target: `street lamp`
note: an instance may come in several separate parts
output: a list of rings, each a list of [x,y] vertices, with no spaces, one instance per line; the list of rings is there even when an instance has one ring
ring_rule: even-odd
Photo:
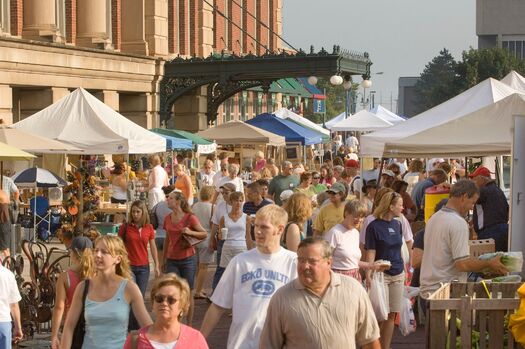
[[[350,115],[350,103],[349,105],[350,100],[350,96],[352,85],[352,80],[350,75],[345,75],[343,85],[343,87],[345,91],[345,119],[349,117]]]

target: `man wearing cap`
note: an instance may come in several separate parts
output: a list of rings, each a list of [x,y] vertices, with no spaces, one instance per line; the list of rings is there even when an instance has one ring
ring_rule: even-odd
[[[321,235],[343,220],[344,208],[344,202],[347,195],[346,187],[343,183],[337,182],[332,185],[332,187],[326,191],[330,196],[329,198],[330,202],[326,206],[322,207],[313,224],[314,235],[316,236]]]
[[[293,167],[292,163],[288,161],[284,161],[282,164],[282,174],[277,175],[272,179],[270,183],[268,192],[272,199],[277,205],[281,206],[282,202],[280,198],[281,193],[285,190],[294,190],[299,184],[299,178],[297,175],[293,175]]]
[[[422,221],[424,218],[425,196],[425,190],[433,186],[441,184],[447,182],[448,178],[446,172],[442,169],[435,169],[430,172],[429,178],[418,182],[414,187],[412,191],[412,198],[416,207],[417,211],[415,221]]]
[[[475,182],[479,189],[480,195],[474,207],[474,213],[473,218],[474,226],[478,239],[484,239],[493,238],[495,242],[496,251],[508,251],[508,232],[509,206],[507,200],[503,191],[499,188],[491,177],[491,173],[485,166],[481,166],[468,176]]]
[[[351,159],[346,161],[345,165],[347,174],[351,177],[349,188],[350,193],[354,195],[359,198],[362,188],[363,183],[359,174],[360,163],[356,160]]]
[[[386,169],[387,170],[383,170],[381,174],[380,187],[383,187],[390,188],[395,180],[396,177],[394,172],[390,170]]]

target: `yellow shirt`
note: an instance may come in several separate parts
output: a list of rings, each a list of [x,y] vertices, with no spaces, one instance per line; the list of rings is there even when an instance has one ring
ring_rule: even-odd
[[[345,206],[344,202],[340,203],[339,207],[335,207],[335,205],[330,202],[327,206],[322,207],[313,224],[313,229],[323,234],[329,230],[334,226],[339,223],[343,222],[344,206]]]

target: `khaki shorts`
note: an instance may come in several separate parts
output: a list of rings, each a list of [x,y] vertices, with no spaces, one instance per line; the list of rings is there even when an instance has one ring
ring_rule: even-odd
[[[403,296],[404,288],[405,274],[403,271],[400,275],[391,276],[385,273],[384,276],[384,280],[385,284],[388,288],[389,292],[389,303],[390,313],[397,313],[401,311],[402,305]]]

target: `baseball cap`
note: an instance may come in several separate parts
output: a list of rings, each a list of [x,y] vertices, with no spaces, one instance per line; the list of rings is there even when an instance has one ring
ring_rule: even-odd
[[[327,191],[327,192],[338,193],[344,193],[346,192],[346,188],[344,184],[339,182],[335,182]]]
[[[488,177],[490,178],[491,177],[491,173],[489,169],[483,166],[481,166],[477,168],[473,173],[469,174],[469,177],[472,178],[479,176]]]
[[[384,171],[380,174],[382,175],[386,175],[391,177],[395,177],[395,174],[390,170],[382,170]]]
[[[222,185],[221,184],[220,188],[225,188],[230,191],[236,191],[236,188],[234,184],[232,183],[226,183]]]
[[[359,161],[352,159],[346,160],[345,167],[354,168],[359,168],[360,164],[359,165]]]
[[[79,252],[84,250],[85,249],[89,248],[93,248],[93,244],[91,240],[88,237],[84,236],[78,236],[73,239],[69,248],[69,249],[79,251]]]
[[[280,195],[280,199],[281,201],[285,201],[289,199],[293,194],[293,191],[288,189],[283,191],[282,191]]]

